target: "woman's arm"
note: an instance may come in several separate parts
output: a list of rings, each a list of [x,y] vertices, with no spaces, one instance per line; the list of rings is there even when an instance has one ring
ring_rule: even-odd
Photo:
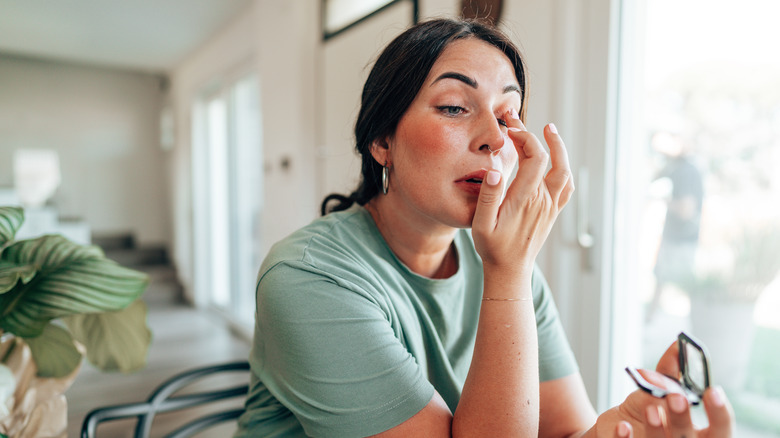
[[[482,303],[473,358],[456,412],[453,416],[439,394],[435,393],[431,401],[417,414],[400,425],[375,436],[383,438],[483,436],[499,437],[504,436],[537,436],[539,420],[539,388],[537,347],[534,309],[531,297],[529,272],[528,286],[523,288],[528,298],[521,301],[488,301]],[[498,276],[486,276],[485,284],[486,290],[506,289],[507,284]]]
[[[485,436],[485,431],[490,431],[490,436],[536,436],[538,432],[539,416],[539,380],[537,335],[533,301],[531,296],[530,271],[527,278],[521,277],[522,283],[513,286],[510,279],[485,269],[485,297],[517,297],[518,301],[482,301],[473,358],[453,422],[453,436]],[[520,294],[512,294],[511,290],[521,290]]]

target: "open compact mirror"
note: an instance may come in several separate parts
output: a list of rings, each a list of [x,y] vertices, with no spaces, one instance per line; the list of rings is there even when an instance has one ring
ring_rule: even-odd
[[[710,385],[709,378],[709,357],[702,344],[683,332],[682,331],[678,336],[678,353],[680,373],[680,379],[649,370],[640,370],[630,367],[625,368],[629,375],[641,389],[656,397],[663,398],[669,394],[676,393],[684,395],[692,405],[696,405],[701,402],[704,392]]]

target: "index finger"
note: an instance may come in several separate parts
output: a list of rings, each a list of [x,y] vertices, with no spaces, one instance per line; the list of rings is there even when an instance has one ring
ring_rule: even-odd
[[[515,193],[521,188],[525,192],[529,192],[536,193],[544,175],[547,166],[548,156],[541,143],[532,133],[528,132],[519,117],[516,111],[513,109],[508,111],[508,115],[505,119],[508,129],[507,134],[512,142],[518,154],[518,168],[514,183],[510,186],[508,194]]]
[[[516,110],[512,108],[505,113],[504,121],[508,130],[507,134],[514,132],[520,132],[524,133],[523,136],[528,136],[532,135],[527,129],[521,120]],[[528,153],[525,149],[525,141],[521,141],[518,145],[517,141],[511,140],[521,160],[537,154],[535,152],[532,148]]]

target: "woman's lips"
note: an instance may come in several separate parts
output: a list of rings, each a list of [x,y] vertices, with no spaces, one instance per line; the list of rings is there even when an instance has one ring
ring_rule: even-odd
[[[468,174],[460,178],[455,181],[456,185],[463,190],[472,195],[479,195],[483,179],[487,173],[487,169],[481,169],[481,170],[474,172]]]

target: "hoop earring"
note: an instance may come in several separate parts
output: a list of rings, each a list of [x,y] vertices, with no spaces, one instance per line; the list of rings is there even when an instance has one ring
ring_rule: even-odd
[[[389,170],[386,164],[388,164],[386,162],[385,164],[382,168],[382,191],[385,196],[388,192],[389,182]]]

